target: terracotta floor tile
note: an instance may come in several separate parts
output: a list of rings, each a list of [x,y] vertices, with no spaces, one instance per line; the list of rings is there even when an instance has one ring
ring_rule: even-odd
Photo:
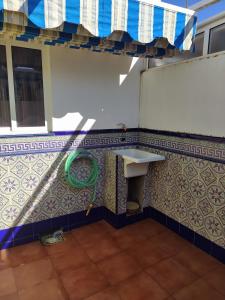
[[[118,285],[118,292],[122,300],[161,300],[165,299],[169,296],[168,295],[150,276],[146,273],[143,272],[130,278]]]
[[[108,259],[107,259],[98,263],[97,265],[101,272],[105,275],[109,282],[113,285],[117,284],[120,282],[137,273],[140,272],[141,269],[139,265],[135,260],[134,258],[130,256],[125,253],[120,253]]]
[[[221,263],[221,266],[210,272],[205,276],[204,275],[204,280],[211,286],[218,290],[220,292],[225,296],[225,265]]]
[[[109,237],[111,233],[110,232],[108,224],[102,221],[100,221],[89,225],[83,226],[79,228],[73,230],[72,233],[75,238],[82,246],[87,246],[87,248],[90,244],[106,237]]]
[[[173,294],[174,293],[178,290],[190,284],[198,278],[197,276],[188,269],[183,266],[176,261],[170,258],[162,261],[146,269],[146,272],[151,275],[151,277],[159,283],[169,294]]]
[[[199,279],[192,284],[182,289],[173,295],[173,297],[177,300],[223,300],[225,299],[223,295],[219,293],[214,289],[209,286],[204,280],[200,279]]]
[[[174,258],[176,260],[181,264],[188,268],[194,273],[200,276],[202,276],[219,266],[220,264],[216,259],[204,252],[194,246],[192,246],[176,255]]]
[[[7,268],[9,269],[1,270],[0,273],[0,295],[1,297],[12,294],[17,292],[17,290],[14,277],[12,268]]]
[[[117,243],[118,246],[123,250],[125,250],[131,247],[136,244],[136,243],[145,241],[147,238],[146,236],[133,232],[130,230],[124,230],[122,229],[115,232],[112,234]]]
[[[163,232],[168,231],[168,229],[164,226],[151,219],[145,219],[145,220],[138,222],[134,224],[130,225],[130,230],[135,234],[145,236],[146,238],[150,238]]]
[[[159,245],[157,246],[153,243],[147,240],[145,241],[137,244],[127,250],[127,253],[135,258],[143,268],[146,268],[162,260],[163,259],[168,258],[170,255],[166,250]]]
[[[8,254],[11,266],[14,267],[18,266],[21,264],[28,263],[37,260],[39,260],[47,256],[47,252],[46,252],[44,247],[39,243],[41,242],[33,242],[24,245],[15,247],[8,250]]]
[[[1,250],[0,253],[0,270],[6,269],[11,267],[11,262],[9,256],[9,250],[11,249],[4,249],[6,250]]]
[[[118,230],[118,229],[115,228],[107,222],[103,220],[100,221],[94,224],[97,224],[97,226],[101,226],[103,229],[101,230],[105,230],[108,234],[111,234]]]
[[[64,236],[65,240],[62,242],[57,243],[52,245],[44,246],[46,252],[51,256],[53,255],[54,256],[61,255],[69,252],[73,252],[74,248],[78,246],[79,246],[78,242],[76,241],[71,233],[65,233]]]
[[[159,247],[165,250],[165,252],[169,255],[167,256],[172,256],[177,254],[184,250],[185,249],[189,249],[187,248],[192,247],[192,244],[180,237],[176,234],[174,233],[170,230],[166,231],[165,233],[165,231],[148,239],[149,243],[151,243],[153,247],[154,246]]]
[[[164,232],[157,236],[160,242],[162,247],[166,249],[169,254],[174,255],[186,249],[193,247],[192,244],[176,234],[171,231],[169,232]]]
[[[105,237],[105,238],[97,240],[98,241],[92,241],[86,248],[85,246],[85,250],[90,259],[94,262],[99,262],[97,261],[103,260],[107,258],[120,252],[121,250],[118,246],[116,242],[113,238],[109,237]]]
[[[21,264],[27,263],[36,260],[38,260],[47,256],[47,253],[43,247],[39,242],[32,242],[34,243],[29,243],[24,245],[0,251],[0,270],[3,269],[11,267],[15,267]]]
[[[60,274],[63,272],[68,270],[69,269],[73,269],[81,267],[90,263],[91,261],[87,254],[86,253],[81,246],[77,246],[72,250],[61,254],[53,255],[50,258],[56,271]]]
[[[6,295],[2,296],[2,298],[0,295],[0,300],[19,300],[19,297],[17,293],[12,293],[14,294]]]
[[[0,251],[0,300],[84,300],[187,300],[212,300],[225,300],[225,266],[212,257],[208,255],[160,224],[150,219],[146,219],[118,230],[104,221],[99,222],[76,229],[70,233],[66,233],[66,240],[61,243],[47,247],[42,246],[39,242],[32,243],[6,250]]]
[[[116,288],[109,288],[107,289],[102,291],[87,298],[84,300],[121,300],[121,299],[118,293],[117,292]]]
[[[108,282],[100,272],[97,267],[93,264],[88,264],[90,265],[74,270],[68,270],[68,272],[64,272],[61,277],[64,286],[66,291],[70,297],[70,300],[78,300],[86,298],[106,288],[109,284]]]
[[[48,280],[40,284],[38,284],[34,286],[21,291],[19,291],[19,300],[64,300],[68,299],[64,293],[59,283],[56,279],[51,279],[53,280]]]
[[[19,290],[28,288],[33,286],[44,281],[52,278],[56,276],[56,274],[53,268],[53,266],[50,260],[51,259],[46,258],[46,259],[39,260],[28,264],[21,265],[17,267],[13,270],[17,287]]]

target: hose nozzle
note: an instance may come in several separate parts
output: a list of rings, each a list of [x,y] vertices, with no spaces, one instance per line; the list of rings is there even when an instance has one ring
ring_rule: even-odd
[[[88,216],[89,215],[91,210],[94,206],[92,203],[90,203],[87,208],[86,216]]]

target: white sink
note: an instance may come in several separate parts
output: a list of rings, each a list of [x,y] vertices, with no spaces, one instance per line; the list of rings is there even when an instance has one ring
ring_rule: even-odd
[[[133,148],[135,149],[129,149],[115,150],[114,153],[123,157],[124,161],[124,175],[126,178],[139,176],[146,175],[148,171],[148,166],[150,162],[160,161],[165,160],[165,157],[163,156],[152,153],[146,151],[140,150]]]

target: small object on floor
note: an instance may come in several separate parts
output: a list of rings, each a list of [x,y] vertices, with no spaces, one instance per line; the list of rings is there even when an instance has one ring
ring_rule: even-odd
[[[140,205],[136,202],[132,201],[127,201],[127,213],[130,214],[134,214],[138,213],[140,209]]]
[[[54,232],[51,234],[47,234],[49,235],[42,236],[40,240],[42,244],[46,246],[48,245],[52,245],[57,243],[62,242],[64,241],[63,230],[58,230]]]
[[[86,216],[88,216],[89,215],[91,210],[94,206],[93,203],[90,203],[87,208]]]

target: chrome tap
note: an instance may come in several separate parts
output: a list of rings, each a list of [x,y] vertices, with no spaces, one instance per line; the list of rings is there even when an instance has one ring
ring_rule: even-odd
[[[127,128],[125,123],[118,123],[117,126],[121,127],[126,133],[127,129]]]
[[[126,134],[127,128],[125,123],[118,123],[117,126],[121,127],[123,131],[123,132],[120,139],[122,141],[120,142],[125,142],[126,140]]]

